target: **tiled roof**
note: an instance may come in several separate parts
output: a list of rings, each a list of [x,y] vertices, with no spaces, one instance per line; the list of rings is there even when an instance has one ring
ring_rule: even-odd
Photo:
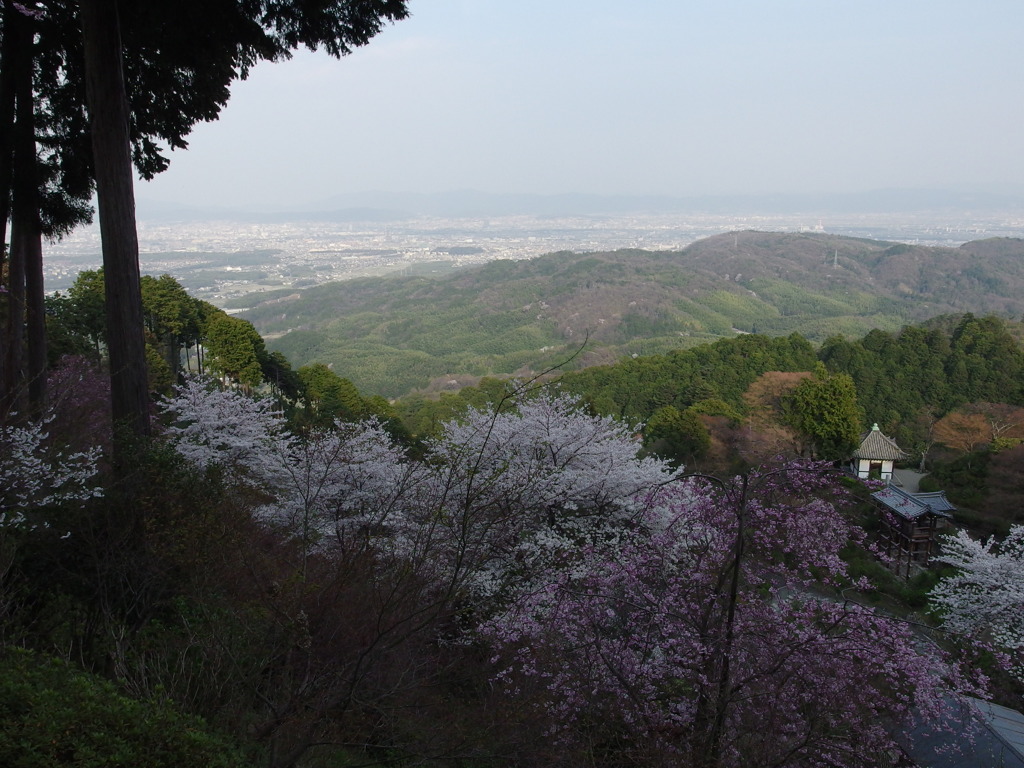
[[[1024,762],[1024,715],[1018,711],[989,702],[977,699],[971,701],[1001,741],[1007,746],[1008,750],[1013,750],[1017,759]]]
[[[944,517],[951,517],[950,512],[956,509],[945,497],[943,492],[919,494],[911,494],[889,484],[882,490],[872,494],[873,498],[877,500],[895,513],[909,520],[917,519],[927,513],[931,513]]]
[[[908,459],[909,455],[900,449],[894,441],[880,432],[876,423],[864,437],[859,447],[853,454],[853,458],[873,460],[885,460],[898,461]]]
[[[910,731],[896,736],[915,765],[926,768],[1024,768],[1024,715],[1017,711],[970,697],[959,699],[948,697],[941,704],[944,711],[940,718],[943,727],[937,727],[921,716]]]
[[[943,491],[926,493],[918,493],[912,494],[916,499],[929,505],[933,511],[940,512],[947,512],[956,511],[956,507],[949,502],[946,498]]]

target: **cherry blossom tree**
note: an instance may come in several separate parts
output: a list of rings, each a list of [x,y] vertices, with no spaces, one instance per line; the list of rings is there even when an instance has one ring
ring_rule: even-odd
[[[0,530],[31,524],[26,517],[27,510],[70,501],[80,501],[102,495],[102,490],[90,482],[97,471],[100,448],[65,454],[54,450],[49,446],[44,422],[36,422],[23,426],[0,425]]]
[[[575,397],[544,392],[521,402],[515,410],[472,409],[464,419],[445,424],[442,437],[431,444],[431,456],[460,471],[463,483],[487,490],[514,502],[521,510],[536,515],[535,521],[553,524],[557,518],[567,515],[597,515],[627,513],[636,508],[644,492],[669,480],[673,473],[668,464],[655,458],[639,458],[642,445],[627,426],[609,417],[592,416],[584,412]]]
[[[183,385],[177,388],[174,396],[163,401],[162,410],[172,421],[166,431],[168,439],[179,453],[198,468],[205,469],[217,463],[229,471],[234,482],[256,482],[272,487],[284,479],[280,458],[289,455],[293,438],[287,434],[285,422],[281,414],[275,410],[271,401],[247,397],[237,392],[220,388],[212,380],[190,376]]]
[[[259,664],[257,673],[246,679],[264,717],[253,726],[269,744],[270,765],[292,765],[311,745],[348,736],[349,717],[362,722],[371,710],[377,727],[383,730],[394,711],[394,700],[420,688],[434,688],[446,670],[436,659],[438,637],[448,634],[463,600],[466,581],[477,561],[459,542],[458,504],[448,505],[441,464],[409,461],[375,420],[297,435],[289,434],[279,413],[243,394],[189,381],[164,407],[172,422],[166,437],[194,465],[219,471],[241,491],[250,491],[250,510],[269,532],[244,558],[254,561],[245,577],[255,582],[248,597],[259,602],[262,614],[273,618],[274,631],[256,633],[252,641],[273,660]],[[230,647],[235,640],[227,632],[215,640]],[[274,640],[282,620],[287,631],[279,642]],[[475,540],[467,531],[460,541]]]
[[[716,488],[697,479],[674,483],[650,495],[632,533],[619,537],[613,548],[599,545],[578,549],[509,603],[493,607],[478,636],[493,644],[500,680],[512,691],[531,691],[549,717],[553,734],[568,744],[588,742],[593,750],[623,750],[623,759],[700,766],[869,766],[894,744],[890,731],[912,714],[938,715],[947,669],[955,685],[963,685],[952,668],[930,657],[904,625],[846,600],[829,597],[826,588],[844,583],[845,568],[837,553],[851,533],[832,502],[838,491],[821,473],[792,466]]]
[[[854,534],[840,512],[844,494],[821,465],[790,464],[724,482],[685,476],[662,461],[639,457],[640,443],[623,424],[585,413],[572,398],[546,392],[448,422],[421,462],[408,459],[375,421],[293,436],[270,406],[241,394],[189,381],[164,407],[171,419],[167,437],[197,467],[221,466],[231,481],[258,490],[254,514],[269,527],[284,530],[308,557],[309,583],[328,584],[361,605],[358,636],[341,656],[339,619],[304,613],[311,641],[299,654],[317,674],[293,689],[281,681],[263,695],[275,705],[275,722],[302,715],[304,740],[360,695],[385,659],[411,644],[461,637],[475,648],[492,649],[496,683],[540,706],[556,744],[582,744],[626,760],[706,766],[868,766],[893,745],[891,733],[912,716],[938,717],[945,692],[970,688],[950,661],[933,657],[902,623],[835,595],[850,583],[838,551]],[[423,670],[410,660],[410,681]],[[314,655],[333,648],[330,663]]]
[[[340,540],[343,534],[386,524],[386,518],[407,486],[408,462],[378,421],[371,419],[357,424],[337,423],[332,430],[313,431],[300,437],[289,432],[282,414],[275,410],[270,400],[252,398],[240,392],[218,388],[212,382],[192,377],[163,403],[164,412],[173,420],[167,429],[167,436],[179,453],[201,470],[217,464],[232,483],[252,487],[264,493],[268,500],[254,511],[257,518],[271,525],[297,531],[309,546],[331,534]]]
[[[539,560],[558,558],[558,551],[577,547],[582,537],[609,536],[635,515],[646,495],[678,474],[663,461],[639,456],[641,445],[626,427],[612,420],[583,413],[571,397],[545,394],[521,402],[517,409],[473,410],[463,420],[446,423],[441,437],[430,444],[425,462],[410,462],[377,421],[369,420],[297,436],[288,433],[282,416],[267,402],[191,378],[162,407],[172,422],[166,433],[178,451],[200,469],[218,464],[230,482],[254,488],[269,498],[254,511],[259,520],[296,531],[310,545],[360,547],[353,537],[373,535],[375,548],[430,563],[439,581],[474,581],[479,589],[492,592],[524,570],[541,571]]]
[[[433,498],[421,508],[444,510],[442,517],[453,527],[448,536],[461,549],[460,561],[470,552],[477,565],[471,579],[479,596],[494,599],[503,591],[528,589],[534,575],[545,573],[547,567],[586,542],[601,540],[610,543],[632,525],[647,495],[675,478],[679,473],[663,460],[640,456],[642,445],[627,427],[614,419],[587,414],[573,397],[543,391],[518,403],[517,408],[473,409],[462,420],[446,423],[441,437],[431,444],[427,463],[432,467]]]
[[[1004,540],[997,544],[994,538],[978,542],[962,530],[944,540],[942,552],[937,559],[957,567],[957,572],[942,579],[931,591],[932,604],[942,615],[943,626],[951,631],[990,640],[1013,654],[1012,673],[1024,681],[1024,542],[1024,526],[1014,525]]]
[[[62,445],[79,450],[88,450],[97,446],[107,449],[112,444],[113,436],[111,427],[109,378],[96,363],[81,355],[64,355],[49,372],[47,384],[48,400],[47,407],[51,436]]]

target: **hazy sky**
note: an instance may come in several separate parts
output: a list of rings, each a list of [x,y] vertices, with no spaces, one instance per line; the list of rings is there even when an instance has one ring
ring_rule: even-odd
[[[410,0],[411,18],[388,28],[367,47],[338,62],[325,54],[299,54],[290,62],[260,65],[245,82],[238,83],[219,121],[196,128],[187,151],[173,153],[170,171],[136,189],[143,199],[229,206],[282,206],[367,190],[426,192],[473,189],[489,192],[667,194],[672,195],[861,191],[888,188],[998,187],[1024,184],[1024,0],[1008,0],[525,0]]]

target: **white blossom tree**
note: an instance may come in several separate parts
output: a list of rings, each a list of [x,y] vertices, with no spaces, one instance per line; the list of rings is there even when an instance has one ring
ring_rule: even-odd
[[[636,524],[648,497],[679,474],[665,460],[639,457],[642,446],[626,426],[610,418],[587,414],[573,397],[545,392],[523,401],[513,410],[471,410],[464,419],[446,424],[442,436],[432,444],[429,458],[435,497],[426,508],[445,510],[441,517],[452,528],[447,538],[461,549],[462,559],[477,562],[471,582],[480,597],[490,599],[503,592],[529,590],[534,577],[546,573],[550,565],[582,547],[611,547]]]
[[[212,380],[189,376],[184,384],[176,388],[174,396],[163,400],[161,410],[173,420],[166,431],[168,439],[178,452],[197,468],[204,469],[216,464],[228,469],[232,481],[242,483],[251,482],[272,485],[284,480],[280,457],[289,454],[294,438],[288,433],[282,415],[275,410],[271,401],[251,398],[234,391],[220,388]]]
[[[79,501],[102,495],[102,490],[90,483],[96,473],[100,452],[99,448],[67,454],[51,450],[47,444],[47,434],[44,430],[45,424],[37,422],[22,426],[0,426],[0,528],[17,527],[26,524],[26,510],[69,501]]]
[[[374,419],[355,424],[335,424],[335,429],[298,436],[290,434],[281,415],[267,403],[192,378],[163,407],[174,420],[166,433],[177,450],[199,468],[220,464],[231,482],[257,488],[269,498],[254,512],[265,524],[287,526],[310,545],[362,546],[351,537],[373,535],[375,548],[429,567],[439,583],[473,581],[488,594],[529,572],[543,572],[542,565],[587,542],[602,541],[607,547],[634,523],[648,496],[678,474],[662,460],[638,457],[641,445],[626,427],[610,418],[587,415],[568,396],[545,394],[521,402],[516,410],[473,410],[463,420],[448,423],[423,462],[410,461]]]
[[[180,454],[201,470],[216,464],[223,468],[231,483],[252,487],[264,493],[268,500],[254,511],[257,518],[268,524],[295,530],[309,545],[333,536],[339,543],[343,537],[359,531],[389,525],[388,517],[408,486],[410,465],[378,421],[372,419],[356,424],[337,423],[333,430],[315,431],[300,437],[289,432],[284,418],[268,400],[255,399],[235,390],[222,390],[199,378],[190,378],[162,407],[174,420],[167,430],[168,438]]]
[[[1024,650],[1024,525],[1011,526],[1010,534],[998,545],[993,537],[985,541],[974,540],[963,530],[944,541],[942,553],[937,559],[957,567],[956,573],[941,580],[931,591],[932,605],[942,613],[943,626],[955,632],[985,637],[1014,654],[1013,673],[1024,681],[1024,660],[1020,657]]]
[[[356,423],[337,422],[332,430],[316,431],[287,442],[287,454],[279,446],[275,455],[285,481],[277,488],[275,500],[257,511],[257,516],[270,523],[303,530],[303,539],[310,543],[329,537],[333,545],[351,546],[352,538],[375,534],[385,537],[405,527],[407,499],[421,476],[420,468],[407,459],[376,418]]]
[[[464,420],[447,423],[441,438],[432,445],[432,455],[459,473],[463,493],[486,492],[514,501],[521,511],[536,516],[537,521],[551,525],[568,514],[586,515],[629,514],[642,499],[643,493],[669,481],[674,473],[665,461],[638,457],[642,446],[627,427],[609,417],[591,416],[582,411],[574,397],[545,393],[521,403],[517,409],[496,413],[486,410],[471,410]]]

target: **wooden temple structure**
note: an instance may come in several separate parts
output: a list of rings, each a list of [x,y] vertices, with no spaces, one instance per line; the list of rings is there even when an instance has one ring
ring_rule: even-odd
[[[905,490],[896,483],[894,468],[895,462],[908,460],[910,456],[874,424],[852,456],[850,471],[860,479],[884,481],[887,486],[872,494],[872,501],[879,513],[881,544],[897,574],[908,577],[914,567],[926,567],[938,546],[937,536],[950,526],[955,508],[946,498],[944,492],[914,493]]]
[[[914,566],[926,567],[937,547],[937,535],[950,526],[955,508],[946,498],[944,492],[920,493],[910,493],[891,484],[872,494],[872,499],[880,515],[880,535],[881,543],[896,573],[908,578]]]

